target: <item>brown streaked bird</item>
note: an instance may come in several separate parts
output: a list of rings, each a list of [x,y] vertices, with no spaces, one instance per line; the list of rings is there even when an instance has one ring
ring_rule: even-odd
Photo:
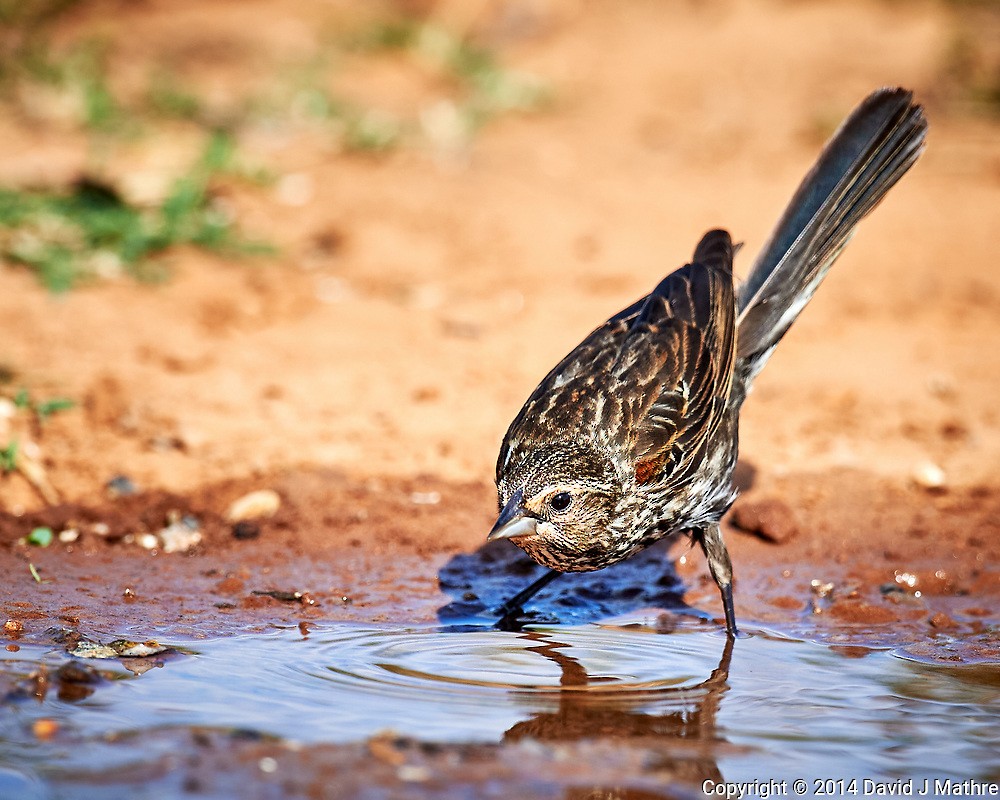
[[[726,230],[708,231],[695,249],[692,262],[667,276],[648,294],[593,331],[543,379],[509,427],[499,453],[496,476],[501,511],[488,540],[508,538],[550,571],[500,607],[503,622],[515,619],[525,602],[561,573],[597,570],[612,565],[667,535],[686,531],[704,550],[711,573],[721,592],[728,635],[736,635],[730,560],[719,523],[737,496],[731,478],[737,460],[739,412],[753,381],[787,330],[812,296],[863,217],[871,211],[922,153],[928,123],[909,91],[897,88],[875,91],[862,102],[835,133],[800,186],[743,284],[735,287],[732,268],[736,249]]]

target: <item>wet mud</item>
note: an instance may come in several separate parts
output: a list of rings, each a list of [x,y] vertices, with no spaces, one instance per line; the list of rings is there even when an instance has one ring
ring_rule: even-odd
[[[204,634],[304,620],[441,623],[492,619],[502,603],[543,572],[510,543],[483,544],[496,500],[489,484],[451,484],[438,479],[354,480],[330,471],[295,471],[247,482],[231,481],[184,496],[158,492],[116,498],[97,505],[65,504],[19,515],[0,511],[0,556],[8,579],[0,590],[0,607],[25,641],[57,624],[83,625],[88,630],[177,634],[198,628]],[[760,507],[773,511],[778,496],[789,514],[794,507],[802,531],[782,541],[728,524],[725,533],[734,553],[739,617],[813,638],[859,638],[876,645],[957,639],[988,633],[997,622],[996,597],[1000,590],[1000,497],[983,488],[937,493],[894,485],[857,471],[836,474],[791,476],[768,487],[752,487],[741,496],[731,516],[742,523]],[[562,576],[527,605],[525,623],[582,623],[648,608],[710,620],[721,611],[699,552],[680,536],[607,570]],[[275,515],[253,521],[255,536],[225,517],[234,500],[260,488],[276,492],[282,503]],[[180,517],[194,520],[203,538],[186,553],[166,553],[142,539]],[[48,548],[25,543],[30,531],[45,526],[57,534]],[[75,531],[72,543],[59,542],[59,532]]]
[[[715,591],[698,552],[682,541],[657,544],[630,561],[597,573],[563,576],[529,604],[517,630],[496,630],[496,608],[541,570],[508,542],[478,546],[489,527],[492,487],[435,480],[361,481],[328,472],[298,472],[210,487],[186,497],[155,493],[0,517],[5,582],[0,601],[8,626],[0,666],[4,740],[0,789],[17,797],[126,797],[140,788],[197,797],[470,797],[500,791],[503,796],[652,798],[699,796],[701,783],[735,776],[817,774],[832,749],[850,761],[868,747],[867,774],[883,774],[894,757],[917,765],[946,728],[960,745],[949,775],[981,774],[976,747],[993,747],[1000,648],[996,536],[984,537],[1000,517],[997,498],[983,491],[945,495],[887,486],[859,473],[787,479],[799,496],[797,534],[782,540],[727,526],[737,573],[737,608],[745,636],[732,643],[723,635]],[[281,508],[246,539],[225,516],[234,499],[263,488],[278,492]],[[204,538],[187,554],[146,550],[139,540],[180,515],[197,520]],[[27,545],[22,538],[39,525],[81,532],[72,544]],[[775,506],[774,495],[751,486],[741,499],[740,524]],[[957,704],[968,710],[961,731],[944,710]],[[931,529],[962,543],[946,554]],[[922,714],[922,733],[915,738],[910,713]],[[781,709],[761,718],[758,703]],[[419,531],[442,531],[433,543]]]

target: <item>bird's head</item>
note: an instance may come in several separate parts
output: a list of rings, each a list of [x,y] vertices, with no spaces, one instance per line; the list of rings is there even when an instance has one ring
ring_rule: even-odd
[[[548,447],[535,447],[527,457],[502,468],[498,473],[499,516],[488,536],[488,541],[509,538],[542,564],[565,571],[595,568],[586,564],[589,553],[596,553],[612,519],[621,493],[621,486],[611,462],[590,448],[559,442]]]

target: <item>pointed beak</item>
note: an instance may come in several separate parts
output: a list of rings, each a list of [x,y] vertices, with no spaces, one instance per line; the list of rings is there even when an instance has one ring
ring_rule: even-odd
[[[511,497],[501,512],[487,538],[487,542],[503,539],[515,538],[536,533],[536,527],[538,520],[523,507],[523,491],[519,488]]]

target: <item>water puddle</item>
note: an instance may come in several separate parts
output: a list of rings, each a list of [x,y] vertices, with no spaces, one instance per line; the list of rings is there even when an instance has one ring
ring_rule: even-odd
[[[652,763],[663,779],[664,759],[686,765],[669,773],[670,783],[697,789],[704,780],[742,781],[847,778],[997,780],[1000,748],[1000,666],[993,664],[950,666],[924,664],[883,650],[820,645],[757,631],[731,644],[713,628],[693,619],[664,634],[648,618],[636,617],[603,624],[541,627],[507,633],[476,626],[402,627],[345,625],[300,626],[266,634],[173,643],[175,651],[143,659],[71,660],[62,648],[27,645],[0,657],[0,672],[11,685],[0,711],[0,797],[77,797],[72,787],[115,786],[129,776],[165,775],[163,764],[194,745],[186,732],[225,731],[230,741],[293,743],[295,749],[366,744],[362,756],[378,755],[372,737],[486,748],[605,742],[614,748],[592,755],[583,772],[601,775],[602,763],[622,781],[620,753],[636,748],[644,754],[635,779]],[[523,751],[525,769],[538,752]]]

